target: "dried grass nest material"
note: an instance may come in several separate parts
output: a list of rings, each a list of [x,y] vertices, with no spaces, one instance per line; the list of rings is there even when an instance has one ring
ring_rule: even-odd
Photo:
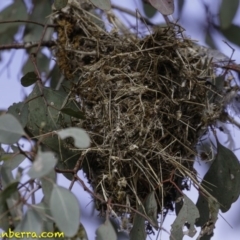
[[[78,9],[71,8],[65,13],[58,13],[55,21],[58,25],[58,49],[56,53],[57,62],[67,79],[78,79],[73,84],[72,94],[80,96],[83,110],[86,118],[80,124],[89,134],[93,144],[84,154],[83,168],[96,193],[106,200],[110,198],[113,205],[113,210],[119,215],[127,209],[114,205],[114,203],[131,206],[136,209],[140,201],[143,201],[150,192],[155,191],[159,213],[175,200],[177,190],[169,180],[170,176],[176,184],[180,180],[190,176],[194,177],[193,164],[196,144],[199,137],[199,129],[203,126],[213,122],[219,115],[222,109],[214,109],[212,116],[207,109],[207,96],[211,90],[206,84],[206,79],[212,79],[214,70],[211,65],[205,65],[203,70],[201,56],[188,50],[192,47],[192,43],[189,39],[185,39],[172,28],[161,28],[143,39],[136,39],[133,35],[121,36],[113,32],[106,32],[93,23],[86,12]],[[97,199],[97,209],[102,205]],[[204,117],[208,112],[208,122]]]

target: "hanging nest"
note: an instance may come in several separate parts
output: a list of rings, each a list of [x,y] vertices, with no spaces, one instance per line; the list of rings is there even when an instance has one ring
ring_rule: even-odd
[[[96,194],[106,201],[111,200],[113,210],[120,216],[127,211],[131,219],[132,211],[123,206],[128,206],[137,209],[150,193],[154,191],[159,215],[165,209],[170,209],[178,194],[183,189],[182,180],[196,177],[193,165],[196,154],[196,145],[203,129],[220,117],[222,113],[221,94],[213,84],[215,70],[210,60],[203,62],[203,57],[194,50],[194,43],[190,40],[183,37],[181,32],[176,31],[176,27],[165,27],[157,29],[149,36],[139,39],[132,35],[117,34],[116,31],[107,32],[94,23],[92,16],[86,11],[80,7],[68,6],[64,11],[55,13],[55,21],[58,25],[57,31],[58,35],[56,54],[57,63],[67,79],[72,82],[71,96],[80,98],[81,109],[86,117],[78,125],[86,130],[91,138],[91,147],[82,153],[84,157],[82,167]],[[98,210],[106,210],[104,204],[96,198],[96,206]],[[218,107],[213,103],[217,97]]]

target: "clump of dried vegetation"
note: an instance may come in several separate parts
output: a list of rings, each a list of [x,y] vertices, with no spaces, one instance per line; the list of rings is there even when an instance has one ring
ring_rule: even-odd
[[[58,25],[57,30],[58,36],[57,40],[56,57],[57,63],[67,79],[73,83],[70,92],[73,97],[79,96],[82,110],[86,118],[78,124],[89,133],[92,142],[91,147],[82,153],[84,157],[81,166],[93,188],[95,193],[107,201],[111,200],[113,210],[120,216],[127,211],[132,216],[132,208],[137,209],[151,192],[155,193],[159,214],[170,208],[181,191],[189,186],[183,185],[183,180],[190,178],[196,183],[196,174],[193,168],[194,158],[197,154],[196,145],[205,128],[219,119],[224,118],[224,104],[221,90],[214,86],[216,67],[212,64],[211,59],[203,60],[202,55],[195,51],[193,41],[184,37],[179,26],[169,26],[160,28],[143,38],[138,38],[134,35],[119,34],[115,31],[108,32],[98,26],[93,20],[93,16],[80,7],[68,6],[64,11],[58,12],[54,15],[54,20]],[[105,210],[104,206],[96,199],[97,210]]]

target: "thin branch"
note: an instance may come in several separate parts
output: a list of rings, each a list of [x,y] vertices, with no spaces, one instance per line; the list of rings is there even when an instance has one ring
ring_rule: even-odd
[[[0,50],[17,49],[29,49],[34,47],[38,47],[39,43],[40,42],[27,42],[25,43],[15,43],[3,45],[0,45]],[[55,42],[50,40],[51,41],[42,41],[40,45],[42,46],[49,47],[49,48],[56,45],[56,43]]]
[[[43,41],[43,39],[46,33],[47,29],[47,22],[44,27],[42,35],[37,47],[36,52],[35,50],[35,54],[36,56],[39,51],[41,46],[41,44]]]
[[[20,23],[29,23],[37,25],[44,27],[45,27],[45,24],[40,23],[38,22],[27,20],[10,20],[12,21],[8,20],[10,21],[0,21],[0,24],[13,23],[19,22]],[[48,24],[47,27],[55,27],[59,25],[53,24]]]
[[[137,12],[132,11],[127,8],[122,7],[114,4],[110,5],[112,6],[112,8],[120,11],[130,15],[134,17],[136,17],[144,23],[150,26],[154,26],[154,24],[146,18],[142,16],[138,16],[140,15],[135,13]]]

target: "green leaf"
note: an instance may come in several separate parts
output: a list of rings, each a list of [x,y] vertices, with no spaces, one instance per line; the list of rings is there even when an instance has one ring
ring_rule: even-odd
[[[68,2],[68,0],[54,0],[54,5],[56,9],[56,10],[60,10],[66,6]]]
[[[79,119],[85,119],[83,112],[79,111],[75,111],[71,108],[70,108],[64,107],[66,108],[62,108],[61,111],[63,113],[76,118]]]
[[[182,11],[184,4],[184,0],[178,0],[177,2],[178,6],[179,16],[181,16]]]
[[[145,221],[144,217],[136,213],[135,214],[133,224],[133,226],[130,233],[130,240],[137,240],[135,239],[141,240],[145,240],[146,238],[145,225]],[[144,211],[142,206],[139,206],[138,211],[144,214]]]
[[[43,220],[41,216],[37,211],[32,208],[31,208],[27,210],[27,212],[22,220],[19,224],[14,230],[16,232],[31,232],[31,238],[25,238],[28,239],[37,239],[38,235],[39,235],[42,233],[43,225]]]
[[[8,108],[8,113],[13,115],[21,124],[24,128],[26,126],[28,118],[29,111],[28,110],[28,105],[23,102],[18,102],[20,103],[15,103]]]
[[[226,0],[222,0],[222,4],[221,5],[219,14],[220,22],[222,29],[227,29],[231,24],[235,16],[239,6],[239,0],[230,0],[232,1]]]
[[[107,11],[111,9],[111,4],[110,0],[90,0],[93,5],[102,10],[103,10]]]
[[[27,20],[34,21],[44,24],[46,23],[46,19],[51,13],[51,1],[47,0],[40,0],[42,1],[36,0],[32,0],[33,8],[30,15]],[[43,33],[43,27],[38,25],[29,23],[30,24],[25,24],[25,27],[23,37],[23,41],[26,42],[31,42],[40,41],[40,39]],[[45,41],[50,40],[52,36],[53,28],[48,28],[44,36],[43,41]],[[37,58],[37,60],[40,54],[41,56],[41,52],[39,52]],[[42,68],[41,71],[45,71]]]
[[[184,202],[182,207],[177,217],[172,225],[171,234],[170,239],[181,240],[182,240],[184,235],[183,232],[183,228],[187,222],[188,226],[189,224],[188,234],[186,234],[190,237],[193,237],[196,233],[197,232],[194,226],[196,220],[199,216],[199,213],[197,208],[193,202],[185,195],[183,197]]]
[[[3,165],[0,166],[1,178],[1,184],[3,188],[7,187],[10,183],[15,182],[15,179],[13,177],[12,170],[3,164]]]
[[[17,226],[22,219],[23,215],[23,202],[20,196],[20,194],[17,195],[17,199],[16,197],[16,194],[14,194],[15,196],[12,197],[7,199],[6,200],[7,205],[12,218],[13,224],[15,226]]]
[[[19,122],[13,115],[9,114],[5,114],[1,116],[0,117],[0,143],[8,144],[12,144],[17,142],[25,133],[20,123]]]
[[[50,200],[50,209],[55,222],[60,231],[63,231],[66,237],[72,237],[77,233],[79,225],[80,215],[80,211],[79,204],[77,199],[70,190],[68,190],[62,187],[55,185],[54,186]]]
[[[35,72],[30,72],[26,73],[21,79],[21,82],[22,86],[27,87],[33,84],[38,80],[37,76]]]
[[[215,159],[206,175],[205,175],[202,183],[203,187],[209,191],[211,195],[217,199],[220,204],[220,208],[222,212],[227,212],[230,208],[232,203],[238,199],[240,192],[240,165],[238,160],[234,153],[230,150],[222,145],[217,141],[217,154]]]
[[[31,167],[28,172],[28,175],[33,179],[42,177],[48,174],[52,170],[53,170],[56,164],[57,164],[57,160],[53,153],[51,152],[43,152],[39,149],[38,153]]]
[[[117,236],[115,231],[110,221],[107,219],[104,224],[100,225],[100,226],[96,231],[96,240],[117,240]]]
[[[4,230],[4,231],[8,231],[10,226],[9,219],[9,211],[6,201],[2,197],[0,193],[0,217],[1,215],[0,220],[0,228]]]
[[[149,0],[150,4],[155,8],[162,14],[165,15],[169,15],[173,14],[174,10],[174,1],[172,0]]]
[[[147,215],[152,221],[154,223],[154,227],[157,229],[158,228],[157,213],[157,208],[158,208],[156,199],[155,198],[155,192],[153,191],[147,196],[144,206],[145,206],[145,210]]]
[[[90,145],[90,139],[88,135],[84,130],[80,128],[72,127],[73,128],[69,128],[61,130],[57,132],[61,139],[64,139],[68,137],[73,137],[75,142],[75,146],[79,148],[88,148]]]
[[[19,20],[17,19],[26,20],[28,17],[27,10],[25,4],[21,1],[14,1],[13,4],[10,5],[6,8],[0,12],[0,21],[6,21],[6,20],[10,21]],[[17,29],[20,25],[20,23],[8,23],[4,24],[1,24],[0,31],[1,36],[3,36],[3,33],[10,28],[15,27],[17,27]]]
[[[3,155],[2,154],[1,160],[3,160],[4,161],[3,166],[11,170],[13,170],[19,166],[24,160],[26,158],[25,156],[21,154],[17,154],[17,155],[14,153],[7,153]]]
[[[51,195],[53,188],[53,187],[56,182],[56,173],[54,169],[49,172],[51,173],[49,173],[43,177],[41,179],[42,186],[42,190],[44,195],[44,202],[48,203],[49,205]]]
[[[217,155],[210,168],[204,177],[201,184],[203,188],[207,190],[218,202],[220,204],[220,208],[222,212],[227,212],[230,208],[232,203],[238,199],[240,192],[240,165],[238,160],[234,153],[227,148],[222,145],[217,141]],[[198,199],[197,204],[196,204],[198,208],[200,213],[200,217],[196,224],[201,227],[204,224],[208,221],[210,212],[209,207],[209,202],[212,201],[210,197],[206,198],[201,194]]]
[[[44,53],[40,52],[39,52],[36,58],[36,60],[38,64],[39,70],[40,68],[42,73],[43,72],[48,73],[49,69],[50,59],[50,57],[46,56]],[[34,76],[32,71],[33,69],[33,64],[30,56],[29,56],[27,61],[22,65],[22,74],[25,75],[31,72],[32,76],[32,80],[33,82],[35,78],[37,81],[37,75],[36,77]],[[29,86],[36,82],[36,81],[28,85]],[[25,86],[22,84],[24,87],[28,87],[26,86]]]
[[[152,6],[148,3],[147,3],[142,0],[141,2],[143,6],[143,9],[145,14],[148,18],[152,18],[157,12],[157,10]]]
[[[72,120],[71,116],[61,113],[60,110],[64,107],[68,107],[74,110],[74,111],[78,111],[78,108],[74,101],[68,99],[68,94],[61,89],[57,91],[50,88],[42,87],[44,98],[41,96],[41,92],[37,84],[36,84],[32,92],[27,99],[29,110],[28,122],[26,128],[29,133],[33,136],[37,136],[54,131],[58,131],[59,129],[66,128],[72,125]],[[66,142],[61,140],[57,135],[47,134],[49,135],[41,139],[41,143],[48,147],[52,151],[56,153],[59,160],[58,164],[58,168],[73,169],[81,153],[77,151],[72,151],[67,145],[66,147]],[[72,179],[72,174],[64,173],[64,174],[68,179]],[[45,99],[48,104],[44,101]]]
[[[221,32],[228,40],[237,45],[240,46],[240,27],[234,24],[232,24],[226,29],[222,29]]]
[[[17,189],[19,182],[17,181],[16,183],[16,181],[11,183],[6,187],[5,187],[3,191],[2,191],[0,195],[2,200],[5,201],[18,191]]]
[[[4,32],[0,31],[1,32],[0,45],[8,44],[9,43],[14,41],[14,37],[17,33],[19,26],[9,26],[9,28],[7,28]],[[1,26],[3,25],[5,24],[1,24]]]

